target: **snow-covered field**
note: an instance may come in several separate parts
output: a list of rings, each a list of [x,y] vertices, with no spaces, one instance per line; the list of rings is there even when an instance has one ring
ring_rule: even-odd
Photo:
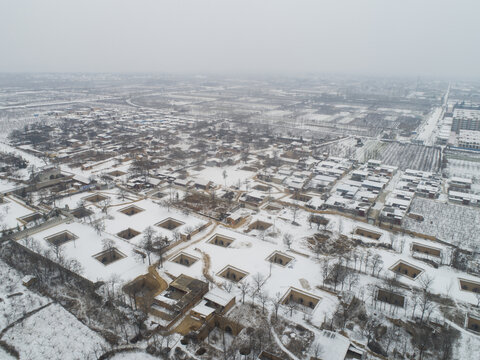
[[[16,148],[12,146],[5,142],[0,142],[0,152],[13,153],[14,153],[24,158],[30,164],[32,164],[36,166],[36,167],[40,167],[45,166],[45,162],[37,157],[26,152],[22,150]],[[28,171],[26,169],[25,171],[26,175],[28,175]]]
[[[119,232],[128,228],[134,229],[142,233],[147,227],[152,226],[155,230],[159,234],[173,240],[173,231],[155,225],[158,223],[171,218],[181,222],[181,225],[174,229],[178,233],[186,232],[186,228],[197,228],[207,223],[207,221],[193,215],[187,215],[176,209],[172,208],[168,209],[157,204],[149,199],[136,202],[132,204],[143,210],[135,215],[129,216],[122,213],[121,210],[129,206],[128,204],[114,207],[110,211],[115,218],[105,220],[105,231],[110,234],[115,235]],[[134,238],[130,240],[130,243],[139,244],[143,235],[139,234]]]
[[[2,179],[0,179],[0,193],[8,191],[18,186],[17,185],[17,184],[11,181],[6,180]]]
[[[256,174],[252,172],[239,169],[242,166],[227,166],[225,167],[207,167],[200,171],[189,171],[193,177],[198,178],[209,180],[213,182],[218,185],[224,185],[226,181],[227,186],[236,186],[240,180],[241,185],[248,179],[252,178]],[[224,180],[223,173],[225,171],[227,176]]]
[[[46,359],[51,360],[80,359],[91,360],[96,359],[107,349],[107,344],[103,338],[83,324],[61,306],[57,304],[52,304],[25,319],[8,330],[4,335],[2,339],[15,348],[20,354],[20,359],[31,360],[37,360]]]
[[[242,233],[218,226],[212,235],[217,234],[235,239],[229,247],[223,247],[209,243],[210,236],[200,242],[184,248],[183,252],[201,258],[203,253],[208,255],[210,259],[210,266],[209,273],[213,276],[217,283],[229,283],[229,281],[218,275],[225,267],[230,265],[243,271],[248,274],[241,282],[248,281],[251,285],[255,276],[259,273],[268,279],[265,283],[264,290],[272,299],[277,293],[284,296],[290,287],[295,287],[319,296],[321,299],[313,314],[316,321],[320,322],[326,314],[331,314],[338,302],[337,298],[328,293],[315,288],[322,282],[319,276],[320,269],[315,260],[289,251],[282,241],[282,237],[275,238],[267,237],[265,241]],[[198,261],[189,267],[169,261],[164,263],[164,270],[177,276],[183,273],[195,277],[202,272],[202,261]],[[270,262],[266,259],[278,249],[295,259],[285,267]],[[303,233],[299,231],[294,234],[296,242],[300,242]]]
[[[149,353],[141,352],[122,352],[124,353],[119,353],[115,355],[110,358],[112,360],[152,360],[156,359],[158,360],[158,358],[148,354]]]
[[[5,224],[8,229],[16,227],[21,226],[21,222],[17,220],[19,218],[35,212],[25,206],[17,200],[10,197],[5,197],[4,202],[0,204],[0,224]]]
[[[438,171],[441,152],[439,148],[408,143],[392,142],[387,142],[375,140],[371,140],[366,142],[364,146],[357,150],[357,158],[362,161],[372,158],[380,160],[386,165],[395,166],[402,170],[409,169],[434,172]]]
[[[470,248],[473,244],[478,244],[480,240],[480,209],[467,206],[445,203],[427,199],[416,197],[412,203],[410,210],[411,213],[419,214],[424,217],[424,221],[417,221],[407,216],[404,220],[404,226],[409,230],[425,234],[434,236],[442,240],[453,244],[457,243]]]
[[[22,281],[23,275],[0,260],[0,272],[1,276],[0,287],[0,330],[21,317],[26,313],[36,309],[48,303],[50,300],[31,291],[22,285]],[[13,294],[18,294],[15,296],[9,296]]]
[[[67,260],[76,259],[82,267],[81,275],[93,282],[100,281],[107,281],[114,275],[118,276],[121,281],[127,281],[147,272],[147,264],[145,264],[134,256],[133,251],[135,247],[125,240],[112,237],[104,233],[99,233],[90,226],[85,224],[77,223],[64,223],[37,233],[32,236],[33,241],[20,240],[29,247],[39,246],[42,251],[50,251],[51,257],[55,260],[56,254],[51,253],[52,248],[46,238],[59,232],[68,231],[77,237],[77,238],[61,245],[61,250]],[[113,240],[113,246],[121,252],[125,257],[113,262],[108,265],[105,265],[94,257],[105,250],[103,242],[104,238]]]
[[[447,153],[447,167],[444,172],[450,177],[454,176],[473,179],[480,180],[480,156],[471,154],[451,153]]]

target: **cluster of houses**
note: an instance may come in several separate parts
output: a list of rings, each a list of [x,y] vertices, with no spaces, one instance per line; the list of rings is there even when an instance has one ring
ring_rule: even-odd
[[[316,144],[310,140],[263,136],[252,139],[243,130],[235,131],[220,122],[221,132],[213,125],[199,126],[187,119],[169,119],[160,111],[148,110],[132,113],[122,111],[87,109],[59,115],[68,125],[67,129],[49,128],[48,154],[53,161],[77,169],[76,174],[61,170],[61,165],[42,168],[12,194],[8,201],[47,189],[56,196],[40,202],[18,218],[24,226],[14,237],[21,246],[40,249],[61,248],[85,269],[83,276],[95,286],[118,273],[125,285],[123,289],[137,306],[144,306],[155,319],[155,325],[166,331],[181,331],[184,322],[185,334],[193,332],[201,342],[215,326],[236,335],[248,324],[233,323],[227,316],[237,301],[233,293],[221,289],[223,282],[238,284],[257,271],[267,274],[274,285],[283,289],[281,304],[287,306],[293,304],[309,315],[322,305],[321,291],[301,289],[289,277],[293,266],[311,269],[308,257],[297,257],[294,252],[280,252],[276,245],[266,241],[255,243],[252,235],[265,236],[266,230],[276,228],[272,214],[293,203],[302,205],[308,210],[332,210],[366,218],[376,209],[381,219],[401,225],[415,196],[438,199],[442,188],[441,179],[433,173],[411,170],[400,173],[397,168],[372,159],[362,165],[349,159],[327,155],[315,156]],[[220,219],[195,209],[192,214],[186,206],[179,210],[158,200],[175,196],[182,200],[192,193],[211,200],[217,197],[230,204],[224,217]],[[158,253],[159,248],[143,246],[148,228],[153,228],[156,235],[169,241],[165,244],[165,270],[161,275],[169,280],[161,282],[159,272],[150,266],[150,252]],[[472,183],[469,179],[450,178],[449,199],[465,204],[480,205],[480,197],[470,193]],[[412,279],[418,278],[423,272],[422,268],[400,260],[391,267],[392,271]],[[369,225],[355,228],[353,237],[379,243],[383,233]],[[250,174],[245,181],[225,182],[232,173],[220,177],[224,166]],[[440,250],[419,243],[412,246],[412,252],[440,258]],[[403,306],[403,300],[383,290],[376,295],[379,300]],[[213,223],[222,226],[225,234],[198,235]],[[59,208],[54,221],[44,214]],[[201,268],[207,258],[212,271]],[[243,229],[242,235],[226,227]],[[27,139],[19,140],[27,147]],[[215,171],[217,178],[208,177]],[[195,245],[186,243],[193,238]],[[347,350],[351,342],[345,340]]]
[[[407,191],[414,192],[416,195],[433,199],[438,197],[440,194],[442,189],[441,185],[442,181],[440,176],[430,172],[408,169],[406,169],[403,174],[396,186],[397,189]]]
[[[476,206],[480,206],[480,196],[472,192],[472,186],[473,182],[471,179],[458,177],[451,177],[448,182],[448,197],[450,201],[463,204],[464,205]]]
[[[383,221],[389,222],[397,225],[401,225],[404,218],[407,214],[409,212],[410,206],[415,196],[420,196],[430,198],[438,198],[441,192],[441,178],[431,172],[427,172],[408,169],[405,170],[396,184],[394,189],[387,195],[383,208],[381,209],[380,218]]]
[[[348,212],[360,216],[367,216],[380,194],[385,188],[398,169],[395,167],[383,165],[379,160],[371,160],[350,173],[349,178],[345,178],[338,182],[331,192],[331,196],[326,200],[325,205],[330,208]]]

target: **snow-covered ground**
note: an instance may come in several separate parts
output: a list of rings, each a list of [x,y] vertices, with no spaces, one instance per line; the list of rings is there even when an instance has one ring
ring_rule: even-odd
[[[212,235],[216,234],[226,236],[234,239],[233,243],[227,248],[209,243],[211,236],[186,248],[182,252],[201,258],[203,253],[208,255],[210,259],[210,267],[209,272],[218,283],[230,282],[218,274],[227,266],[232,266],[249,274],[241,281],[253,284],[253,278],[259,273],[268,278],[263,289],[272,299],[278,293],[282,296],[286,294],[290,287],[301,289],[322,298],[312,314],[317,321],[321,322],[325,314],[329,314],[335,309],[338,302],[337,297],[316,288],[321,282],[319,265],[313,260],[299,254],[292,253],[282,244],[280,245],[272,241],[263,241],[257,238],[219,226]],[[195,277],[202,273],[202,262],[198,261],[189,267],[178,264],[168,260],[164,265],[164,270],[177,276],[183,273]],[[267,258],[277,250],[281,251],[294,258],[286,267],[269,262]],[[233,289],[233,293],[239,294],[238,289]]]
[[[145,199],[133,203],[114,206],[108,212],[113,216],[105,220],[105,232],[115,237],[121,231],[130,228],[143,233],[147,227],[151,226],[160,235],[168,238],[174,241],[174,232],[183,233],[187,233],[187,230],[197,228],[207,223],[207,221],[194,215],[186,214],[172,207],[169,209],[159,205],[149,199]],[[170,218],[183,223],[176,228],[171,230],[155,225]],[[137,207],[143,211],[134,215],[128,216],[120,211],[132,205]],[[130,243],[138,244],[142,241],[143,234],[139,234],[130,240]]]
[[[478,155],[470,154],[456,154],[448,153],[446,157],[447,157],[447,167],[444,172],[451,177],[455,176],[477,180],[480,180],[480,158]]]
[[[153,360],[157,359],[158,360],[158,357],[155,357],[144,352],[132,351],[134,352],[127,352],[119,353],[115,355],[110,358],[112,360]]]
[[[25,319],[8,330],[4,335],[2,339],[15,348],[20,354],[20,358],[28,360],[45,359],[53,360],[78,359],[92,360],[98,358],[108,347],[106,342],[101,336],[90,329],[78,320],[61,306],[57,304],[52,304]]]
[[[51,257],[55,260],[56,254],[52,254],[52,249],[49,242],[46,238],[50,236],[64,231],[68,231],[77,237],[76,239],[65,243],[61,245],[61,249],[67,260],[76,259],[82,267],[81,275],[93,282],[100,281],[107,281],[113,276],[117,276],[123,282],[129,281],[138,276],[146,273],[148,264],[144,263],[134,255],[133,251],[136,247],[122,239],[116,238],[104,233],[99,234],[89,225],[74,222],[72,223],[64,223],[37,233],[32,236],[34,242],[23,239],[20,241],[30,247],[39,246],[42,251],[50,251]],[[104,239],[109,239],[113,241],[113,246],[121,252],[125,257],[106,265],[94,257],[105,250],[103,242]]]
[[[15,198],[8,196],[4,198],[4,202],[0,204],[0,225],[5,224],[7,229],[8,229],[23,225],[18,219],[18,218],[34,213],[34,212],[19,201]]]
[[[480,209],[472,207],[454,204],[444,203],[437,201],[417,197],[413,201],[410,210],[411,213],[419,214],[424,217],[424,221],[418,221],[406,216],[404,220],[404,225],[407,229],[421,233],[434,236],[444,241],[454,244],[458,244],[463,247],[470,248],[477,246],[480,239]]]
[[[12,146],[5,142],[0,142],[0,152],[13,153],[14,153],[24,158],[28,163],[37,166],[35,167],[40,167],[45,166],[45,162],[39,158],[31,154]]]
[[[190,170],[189,173],[195,178],[205,179],[213,182],[218,185],[225,185],[225,181],[227,186],[227,187],[236,186],[239,182],[243,185],[246,179],[251,179],[256,173],[252,172],[239,169],[243,166],[234,166],[216,167],[212,167],[206,166],[203,170],[199,171]],[[223,173],[225,171],[227,176],[224,180]]]
[[[0,179],[0,193],[9,191],[9,190],[13,189],[18,186],[17,184],[11,181],[6,180],[2,179]]]
[[[23,275],[0,260],[0,272],[1,276],[0,287],[0,330],[4,328],[21,317],[26,313],[45,305],[50,301],[48,299],[37,294],[22,285],[22,281]],[[14,294],[18,295],[10,296]]]

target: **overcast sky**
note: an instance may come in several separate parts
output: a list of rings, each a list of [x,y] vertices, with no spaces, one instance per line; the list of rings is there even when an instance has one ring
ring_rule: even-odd
[[[104,72],[174,72],[297,73],[314,72],[359,73],[364,74],[457,77],[480,77],[480,0],[315,0],[311,1],[255,0],[127,0],[0,0],[0,72],[32,71],[63,72],[73,71]]]

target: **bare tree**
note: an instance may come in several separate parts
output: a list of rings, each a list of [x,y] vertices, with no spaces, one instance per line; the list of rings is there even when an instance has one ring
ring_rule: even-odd
[[[291,245],[293,241],[293,238],[291,234],[289,233],[285,233],[283,237],[283,241],[284,243],[288,248],[289,250],[291,247]]]
[[[290,317],[294,316],[293,315],[294,310],[298,309],[297,308],[297,303],[294,301],[289,301],[285,304],[288,310],[286,311],[290,313]]]
[[[226,281],[222,284],[224,289],[229,293],[231,292],[233,287],[233,283],[229,281]]]
[[[256,292],[260,293],[263,286],[266,280],[263,274],[262,274],[258,272],[253,276],[253,280],[254,286]]]
[[[324,350],[321,344],[317,343],[314,343],[312,346],[312,348],[311,353],[313,354],[313,358],[316,359],[321,359],[322,353],[323,355]]]
[[[321,261],[321,266],[322,280],[322,284],[325,285],[325,281],[328,276],[330,269],[329,259],[328,257],[324,257]]]
[[[97,233],[99,235],[101,235],[105,230],[105,224],[103,220],[104,219],[99,219],[97,220],[96,220],[91,223],[94,229]]]
[[[295,200],[291,208],[293,218],[292,223],[295,224],[296,224],[297,213],[299,209],[299,206],[297,201]]]
[[[159,235],[154,237],[153,246],[153,252],[155,252],[159,258],[159,266],[163,268],[163,253],[165,250],[170,244],[170,242],[168,238]]]
[[[250,288],[250,285],[248,281],[245,280],[237,284],[237,286],[239,289],[242,295],[242,303],[244,303],[245,297],[245,295],[249,292]]]
[[[346,277],[346,281],[348,286],[348,290],[351,291],[352,289],[352,287],[356,286],[359,282],[359,275],[355,272],[350,269],[348,269]]]
[[[125,199],[127,196],[127,192],[123,186],[121,187],[119,187],[119,198],[123,201],[125,201]]]
[[[115,247],[115,241],[111,239],[103,239],[102,242],[102,247],[104,251],[112,251]]]
[[[48,244],[53,253],[54,254],[57,261],[63,256],[63,249],[59,243],[55,241],[49,241]]]
[[[149,265],[151,265],[151,253],[155,251],[154,242],[154,241],[156,237],[156,233],[154,229],[150,226],[148,226],[144,231],[143,240],[142,238],[141,246],[145,251],[147,255]]]
[[[274,308],[275,312],[275,320],[277,320],[278,316],[278,310],[281,304],[281,300],[282,298],[280,293],[278,291],[273,299],[271,299],[271,302]]]
[[[228,178],[227,171],[224,169],[222,173],[222,176],[224,180],[225,188],[227,187],[226,182],[227,176]]]
[[[420,280],[421,291],[420,298],[420,309],[421,313],[420,322],[423,322],[425,315],[427,315],[426,320],[428,321],[429,315],[435,306],[434,302],[432,300],[432,295],[430,292],[430,290],[434,280],[435,279],[427,274],[424,274]]]
[[[265,305],[267,302],[269,298],[267,293],[263,291],[260,291],[258,295],[259,300],[262,305],[262,314],[266,313],[265,312]]]
[[[108,212],[110,204],[110,200],[109,198],[104,200],[103,200],[100,205],[101,207],[101,211],[106,214],[108,214]]]
[[[375,274],[376,269],[380,266],[383,261],[380,254],[376,254],[372,257],[371,261],[372,275],[373,277]]]
[[[368,250],[364,257],[364,271],[366,274],[367,270],[367,269],[369,265],[369,260],[371,256],[371,254],[370,250]]]
[[[452,359],[454,346],[459,336],[459,332],[453,328],[448,326],[441,329],[437,337],[434,338],[437,340],[437,348],[440,353],[440,360],[448,360]]]
[[[332,268],[329,273],[329,279],[333,282],[334,286],[334,290],[336,290],[339,283],[341,283],[343,289],[344,280],[345,282],[346,273],[347,273],[344,266],[339,262],[335,264],[334,264]]]

